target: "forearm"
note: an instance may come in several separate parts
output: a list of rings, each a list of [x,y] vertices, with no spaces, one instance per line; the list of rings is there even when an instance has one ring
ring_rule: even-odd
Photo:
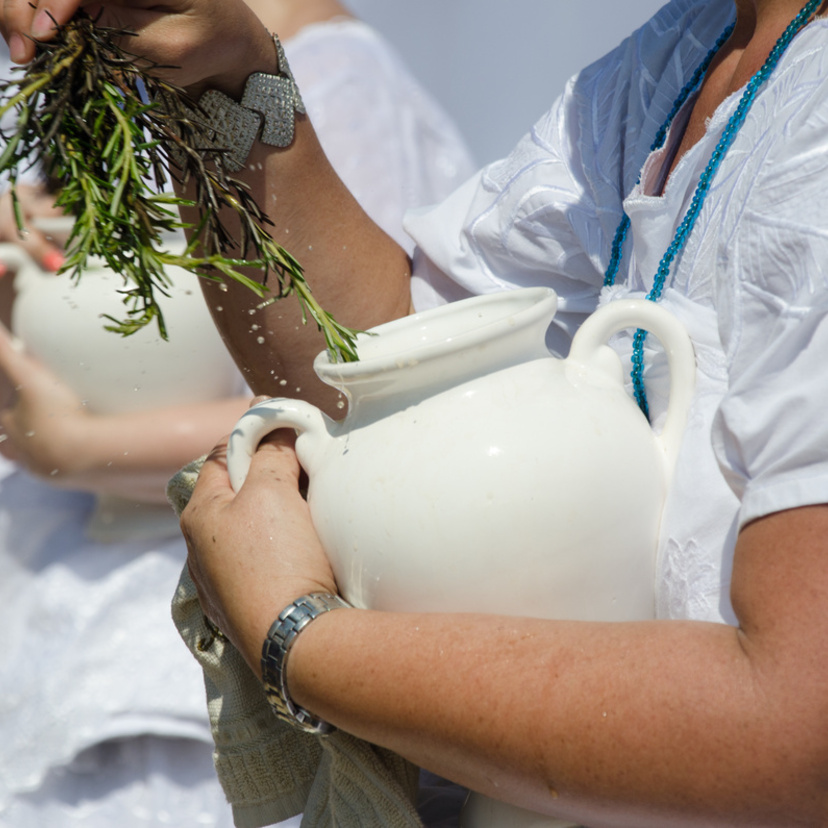
[[[316,300],[342,324],[362,330],[408,313],[410,264],[404,251],[369,219],[333,171],[319,144],[309,119],[298,114],[294,142],[286,150],[255,143],[245,170],[238,174],[248,184],[255,200],[265,208],[273,226],[268,228],[274,239],[299,260]],[[216,323],[245,378],[256,393],[305,397],[334,413],[337,394],[320,382],[312,370],[313,359],[326,345],[312,320],[304,324],[298,302],[292,297],[259,310],[261,300],[248,289],[231,282],[226,289],[203,280],[204,293]],[[237,226],[233,216],[227,216],[227,227]],[[261,272],[248,272],[251,277],[261,282]],[[275,56],[267,71],[273,72]]]
[[[690,623],[578,624],[482,616],[402,615],[339,611],[318,619],[299,639],[290,658],[289,683],[294,700],[351,733],[397,751],[414,762],[485,794],[595,827],[604,826],[797,825],[795,809],[812,807],[813,778],[799,772],[811,759],[808,742],[795,738],[796,747],[780,774],[780,750],[786,750],[794,733],[774,694],[760,681],[733,628]]]
[[[35,471],[49,479],[54,485],[93,492],[114,494],[147,502],[166,503],[165,489],[169,478],[185,464],[209,451],[216,440],[229,431],[249,405],[249,397],[240,397],[207,403],[104,416],[92,416],[72,423],[72,433],[57,441],[51,441],[55,451],[57,446],[66,447],[59,456],[41,459]]]
[[[598,826],[822,826],[828,822],[828,745],[822,725],[828,714],[823,636],[826,621],[824,547],[828,508],[812,507],[779,513],[749,525],[739,536],[733,574],[733,603],[741,622],[740,628],[696,622],[647,622],[636,624],[594,624],[475,616],[407,616],[340,610],[316,620],[299,639],[289,661],[289,683],[298,703],[351,732],[391,748],[437,772],[498,798]]]

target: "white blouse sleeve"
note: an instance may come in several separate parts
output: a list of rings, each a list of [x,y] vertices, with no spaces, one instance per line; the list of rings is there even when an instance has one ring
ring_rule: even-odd
[[[721,305],[731,309],[723,318],[722,340],[728,355],[729,389],[718,412],[712,435],[720,466],[733,491],[742,499],[740,524],[783,509],[828,502],[828,140],[825,129],[824,105],[828,97],[828,60],[822,47],[779,80],[779,110],[769,113],[779,128],[749,137],[763,163],[758,174],[746,169],[742,177],[749,194],[734,224],[734,239],[721,288]]]

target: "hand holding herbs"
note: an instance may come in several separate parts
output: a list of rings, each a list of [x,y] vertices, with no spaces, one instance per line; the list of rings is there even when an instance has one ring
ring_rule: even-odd
[[[157,297],[167,294],[170,283],[164,268],[178,266],[210,280],[239,282],[262,297],[263,305],[292,294],[298,298],[305,322],[309,315],[321,331],[333,359],[356,360],[355,332],[338,324],[314,299],[299,263],[267,234],[268,220],[243,183],[226,173],[220,139],[200,120],[198,108],[182,90],[152,75],[157,66],[140,67],[137,57],[118,44],[135,35],[129,31],[99,26],[81,11],[68,23],[58,27],[54,39],[37,43],[35,58],[13,79],[0,83],[0,118],[13,109],[17,117],[12,129],[2,130],[1,174],[10,178],[13,200],[18,172],[33,164],[40,167],[58,192],[56,204],[75,219],[63,269],[79,280],[91,256],[100,258],[124,279],[125,319],[110,319],[107,328],[127,336],[154,320],[163,338],[168,337]],[[190,241],[182,254],[166,251],[163,237],[182,229],[190,230]],[[196,193],[192,202],[161,191],[170,178]],[[228,207],[237,215],[240,227],[238,238],[229,232],[219,214]],[[181,206],[196,207],[201,218],[196,226],[182,223],[177,210]],[[262,282],[250,278],[241,271],[245,266],[262,270]],[[22,213],[16,204],[18,229],[24,231]]]

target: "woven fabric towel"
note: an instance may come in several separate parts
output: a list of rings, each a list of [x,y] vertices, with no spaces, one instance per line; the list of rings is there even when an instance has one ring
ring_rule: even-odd
[[[338,731],[324,738],[305,733],[274,716],[260,683],[235,647],[223,637],[215,636],[205,621],[194,585],[185,566],[172,602],[173,619],[184,641],[204,670],[207,705],[215,744],[214,759],[219,779],[232,808],[237,828],[260,828],[302,813],[302,828],[423,828],[415,807],[418,778],[418,768],[391,752]],[[204,458],[200,458],[182,469],[171,479],[166,493],[174,509],[179,516],[188,502]]]

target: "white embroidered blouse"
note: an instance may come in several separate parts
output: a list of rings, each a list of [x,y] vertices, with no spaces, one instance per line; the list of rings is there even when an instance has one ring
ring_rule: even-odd
[[[658,616],[733,621],[728,591],[733,550],[738,529],[757,517],[796,506],[828,502],[828,368],[828,55],[828,22],[816,20],[798,34],[757,99],[718,172],[684,252],[674,264],[662,302],[685,323],[695,344],[698,363],[697,389],[675,479],[663,520],[657,584]],[[559,327],[549,339],[563,351],[569,334],[599,302],[646,293],[720,135],[742,93],[724,100],[708,124],[706,135],[682,158],[661,191],[662,170],[668,167],[687,112],[679,113],[663,150],[650,154],[652,140],[682,88],[732,18],[734,4],[720,0],[674,0],[615,51],[580,73],[509,157],[486,168],[441,206],[410,215],[407,226],[419,245],[413,289],[417,309],[468,295],[538,284],[552,285],[560,294]],[[612,240],[621,216],[622,201],[632,225],[616,288],[601,290]],[[646,379],[655,425],[666,404],[666,371],[651,341]],[[615,344],[628,357],[631,336],[620,336]]]

